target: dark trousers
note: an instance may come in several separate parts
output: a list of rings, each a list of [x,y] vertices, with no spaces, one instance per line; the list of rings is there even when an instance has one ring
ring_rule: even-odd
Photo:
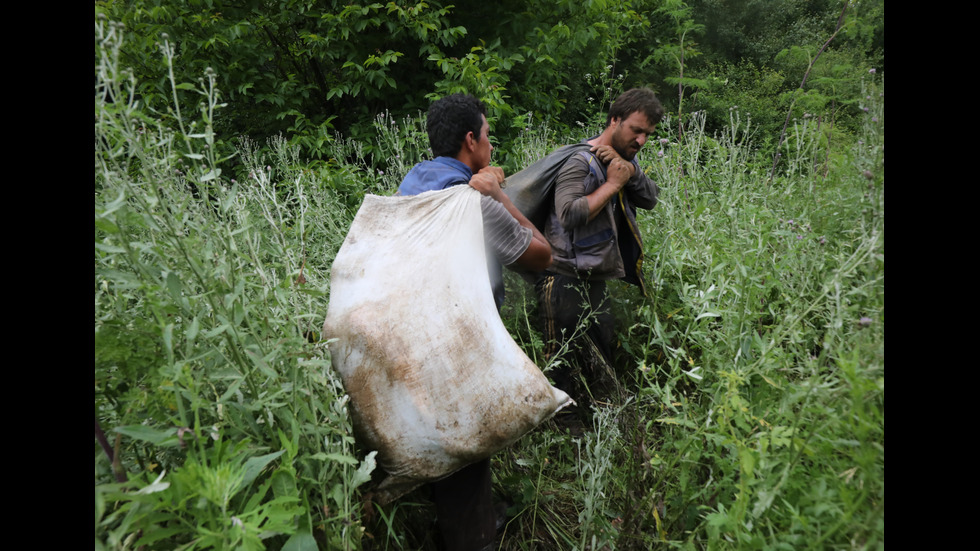
[[[431,497],[436,507],[437,521],[446,551],[477,551],[493,543],[496,536],[496,518],[492,502],[490,458],[472,464],[439,481],[431,483]]]
[[[583,370],[587,378],[592,378],[594,365],[589,348],[589,339],[607,364],[612,365],[612,353],[615,340],[615,319],[612,315],[604,281],[589,281],[557,274],[544,274],[537,279],[535,286],[539,308],[539,321],[545,343],[545,358],[548,362],[568,342],[568,361],[564,362],[552,374],[556,386],[567,392],[578,401],[583,397],[574,390],[575,371]]]

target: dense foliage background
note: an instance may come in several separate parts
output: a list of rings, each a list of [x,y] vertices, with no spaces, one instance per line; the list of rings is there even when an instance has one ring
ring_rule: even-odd
[[[657,90],[669,113],[639,160],[663,190],[658,208],[641,214],[650,298],[623,284],[610,288],[618,312],[623,396],[596,410],[592,430],[576,437],[546,424],[494,458],[495,490],[513,503],[502,549],[715,549],[884,548],[884,60],[883,1],[705,0],[348,3],[333,1],[100,1],[95,3],[95,499],[96,549],[437,549],[424,491],[382,508],[368,500],[374,455],[355,448],[342,387],[332,371],[321,326],[329,297],[329,266],[365,193],[390,194],[410,167],[427,156],[423,112],[432,98],[460,90],[480,96],[489,107],[496,161],[512,173],[553,148],[600,131],[608,102],[624,89],[644,84]],[[513,277],[503,317],[515,338],[542,367],[532,293]]]
[[[463,90],[479,95],[489,106],[496,140],[506,147],[528,123],[545,121],[563,128],[591,120],[608,105],[613,88],[648,85],[658,92],[670,111],[681,114],[705,110],[709,132],[727,125],[727,110],[735,104],[760,127],[760,134],[775,142],[786,113],[820,115],[854,133],[860,78],[868,66],[884,70],[883,1],[842,2],[827,0],[651,0],[603,1],[539,0],[534,2],[500,1],[350,3],[337,0],[239,0],[135,1],[97,1],[96,12],[125,25],[127,38],[120,62],[133,70],[142,104],[164,112],[172,100],[167,65],[159,53],[162,37],[167,35],[177,60],[172,69],[177,83],[195,83],[210,66],[226,106],[215,131],[228,152],[236,136],[248,136],[264,147],[267,138],[282,134],[312,160],[329,161],[326,147],[338,133],[370,144],[374,119],[383,113],[399,118],[423,112],[432,98]],[[186,111],[198,101],[190,90],[177,90],[177,101]],[[802,90],[800,84],[813,58],[816,62]],[[819,50],[833,36],[829,48]]]

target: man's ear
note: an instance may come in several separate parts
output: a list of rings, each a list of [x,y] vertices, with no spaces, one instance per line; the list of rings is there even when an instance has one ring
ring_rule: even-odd
[[[464,138],[463,146],[469,151],[474,151],[476,143],[473,131],[469,131]]]

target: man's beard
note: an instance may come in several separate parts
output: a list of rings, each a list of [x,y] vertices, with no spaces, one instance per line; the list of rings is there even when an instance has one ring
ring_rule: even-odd
[[[626,161],[632,161],[640,148],[636,142],[633,142],[633,144],[628,144],[625,146],[620,147],[614,146],[614,150]],[[637,147],[634,149],[630,149],[630,145],[634,145]]]
[[[626,161],[632,161],[641,147],[635,140],[631,140],[625,143],[620,143],[618,136],[614,134],[611,145],[616,152]],[[631,146],[635,146],[635,149],[631,149]]]

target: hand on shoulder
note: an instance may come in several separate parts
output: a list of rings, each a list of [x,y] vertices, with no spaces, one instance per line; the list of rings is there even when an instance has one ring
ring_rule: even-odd
[[[497,180],[498,185],[503,183],[505,179],[505,173],[501,167],[493,166],[488,166],[481,169],[477,174],[483,174],[485,173],[492,174]]]
[[[620,157],[618,153],[609,145],[595,145],[590,150],[602,163],[608,165],[611,160]]]
[[[616,178],[618,181],[621,177],[623,182],[624,182],[632,178],[636,171],[636,168],[634,164],[618,156],[610,161],[607,172],[610,179]]]
[[[504,180],[504,173],[502,168],[489,166],[483,168],[477,173],[473,175],[468,184],[483,195],[499,200],[499,197],[502,192],[500,185]]]

